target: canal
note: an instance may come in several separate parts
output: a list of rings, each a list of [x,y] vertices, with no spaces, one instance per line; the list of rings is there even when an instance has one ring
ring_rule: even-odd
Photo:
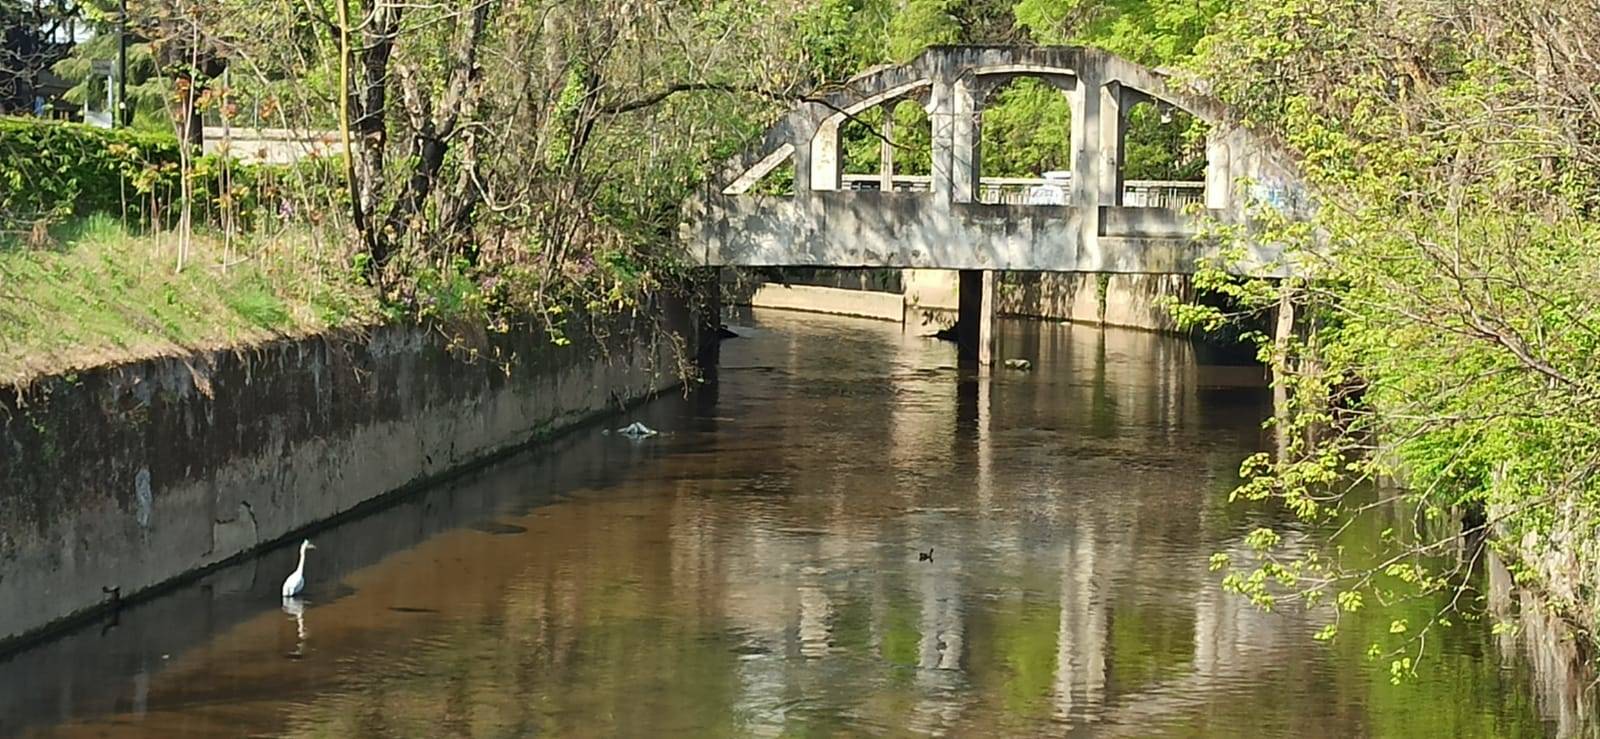
[[[664,397],[611,426],[636,419],[664,433],[638,442],[596,427],[314,534],[304,603],[285,607],[276,591],[295,561],[290,545],[205,578],[0,662],[0,733],[45,736],[764,736],[791,735],[1403,737],[1541,736],[1555,729],[1521,658],[1499,646],[1487,620],[1438,631],[1416,678],[1392,686],[1387,667],[1362,656],[1390,615],[1348,619],[1332,646],[1311,639],[1328,617],[1293,609],[1267,615],[1222,592],[1207,561],[1214,552],[1244,552],[1243,535],[1276,514],[1227,503],[1240,460],[1271,442],[1259,425],[1271,408],[1260,368],[1200,365],[1187,341],[1152,334],[1022,322],[1004,325],[1005,355],[1032,359],[1034,370],[981,376],[957,369],[954,346],[902,333],[899,325],[771,312],[742,317],[711,384],[687,397]]]

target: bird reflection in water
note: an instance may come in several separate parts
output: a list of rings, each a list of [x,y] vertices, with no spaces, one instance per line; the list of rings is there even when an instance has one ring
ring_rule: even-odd
[[[300,658],[304,656],[307,634],[304,615],[306,608],[305,600],[298,597],[283,597],[282,602],[282,610],[292,618],[296,624],[297,642],[294,650],[288,655],[293,658]]]

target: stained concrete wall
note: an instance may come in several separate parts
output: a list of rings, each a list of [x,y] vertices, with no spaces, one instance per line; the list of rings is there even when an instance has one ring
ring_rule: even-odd
[[[753,307],[786,309],[900,322],[904,319],[904,300],[901,294],[803,285],[788,285],[765,283],[756,288],[745,303]]]
[[[46,627],[106,606],[110,587],[125,597],[228,560],[389,493],[427,482],[680,382],[678,344],[689,350],[698,342],[687,308],[673,304],[653,318],[605,322],[601,337],[579,332],[569,346],[557,347],[543,333],[526,332],[454,342],[440,331],[417,327],[383,327],[359,337],[286,340],[253,349],[157,360],[43,381],[22,396],[6,392],[0,406],[0,649]]]
[[[290,164],[312,157],[330,157],[343,155],[344,148],[339,131],[299,131],[287,129],[234,127],[228,128],[207,126],[204,130],[204,153],[214,155],[225,153],[237,160],[246,163]]]
[[[216,570],[162,597],[126,607],[103,627],[81,629],[6,658],[8,668],[0,671],[0,736],[25,735],[30,726],[54,724],[77,716],[141,710],[161,699],[152,689],[151,674],[194,662],[194,655],[234,639],[274,639],[287,618],[292,633],[294,622],[277,608],[278,590],[285,574],[294,568],[298,548],[288,545]],[[601,487],[634,473],[644,448],[609,435],[574,433],[410,496],[401,496],[394,504],[312,535],[322,545],[313,553],[313,583],[339,583],[390,556],[465,527],[516,517],[534,508],[551,504],[576,487]],[[692,402],[670,391],[665,397],[628,415],[657,428]],[[461,587],[473,593],[490,593],[506,570],[469,578]],[[312,615],[309,627],[319,640],[352,636],[327,632]],[[107,649],[108,639],[116,641],[116,649]]]
[[[1161,301],[1168,296],[1187,302],[1192,292],[1192,281],[1184,275],[1106,275],[1103,297],[1099,282],[1102,276],[1085,273],[1001,273],[998,307],[1000,315],[1070,321],[1090,324],[1158,331],[1173,331],[1177,328]],[[906,270],[903,274],[908,325],[928,327],[930,333],[950,324],[958,308],[958,272],[945,270]]]

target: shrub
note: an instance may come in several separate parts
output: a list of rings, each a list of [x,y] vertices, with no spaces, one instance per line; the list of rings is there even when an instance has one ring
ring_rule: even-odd
[[[110,130],[79,124],[27,118],[0,118],[0,223],[26,227],[42,222],[47,224],[97,214],[120,216],[126,224],[171,225],[181,203],[182,185],[179,147],[174,136],[126,130]],[[194,189],[195,222],[236,230],[250,229],[269,219],[318,221],[321,215],[346,208],[340,158],[309,158],[290,165],[245,164],[212,155],[194,158],[188,173]]]
[[[178,146],[174,137],[127,130],[107,130],[81,124],[21,118],[0,118],[0,218],[15,222],[52,221],[95,213],[123,213],[147,217],[148,202],[170,201],[178,190]]]

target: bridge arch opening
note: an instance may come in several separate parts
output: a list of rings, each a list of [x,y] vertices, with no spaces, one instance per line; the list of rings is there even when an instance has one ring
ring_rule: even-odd
[[[809,143],[809,189],[825,191],[845,189],[845,167],[844,126],[864,121],[869,111],[886,104],[892,105],[901,99],[925,97],[932,86],[932,81],[921,79],[887,88],[841,105],[822,106],[833,111],[818,121]]]
[[[1072,121],[1073,117],[1072,94],[1077,85],[1075,77],[1059,75],[1009,74],[984,79],[984,91],[978,120],[977,157],[979,184],[978,201],[987,203],[1066,205],[1069,199],[1070,175],[1073,165]]]
[[[844,153],[843,189],[861,191],[925,192],[930,188],[932,165],[932,124],[924,103],[914,97],[889,101],[861,113],[841,125]]]
[[[1118,128],[1116,181],[1120,184],[1117,204],[1130,207],[1144,207],[1180,210],[1206,202],[1210,126],[1200,117],[1173,103],[1130,88],[1124,91],[1120,108],[1121,122]]]
[[[760,194],[771,195],[793,195],[795,176],[794,157],[795,147],[789,143],[781,146],[746,169],[721,190],[724,195]]]

